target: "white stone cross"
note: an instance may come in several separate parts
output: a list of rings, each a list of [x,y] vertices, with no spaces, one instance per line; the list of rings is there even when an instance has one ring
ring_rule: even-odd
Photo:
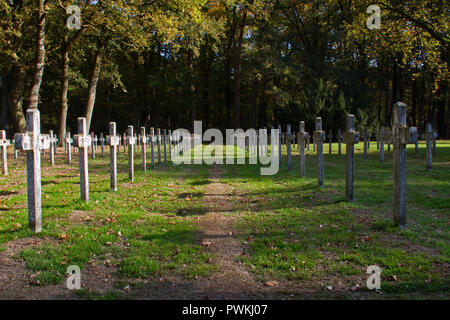
[[[69,131],[66,135],[66,140],[65,138],[67,153],[67,158],[68,164],[71,164],[72,159],[71,154],[71,145],[73,142],[73,138],[72,140],[71,135]]]
[[[116,126],[116,122],[109,122],[109,134],[106,138],[106,142],[110,148],[110,188],[111,192],[117,192],[117,155],[118,147],[120,144],[120,136],[117,136]]]
[[[132,182],[134,181],[134,146],[136,143],[136,139],[133,133],[133,129],[134,130],[132,125],[131,125],[127,127],[129,128],[128,129],[127,136],[128,134],[127,141],[126,141],[128,145],[129,167],[129,177]]]
[[[359,142],[360,137],[359,133],[355,131],[355,116],[351,114],[347,116],[347,121],[346,130],[343,137],[343,140],[346,145],[346,172],[345,176],[346,180],[345,193],[346,201],[353,204],[354,198],[354,145]]]
[[[8,175],[7,158],[7,146],[11,145],[10,144],[10,141],[6,139],[6,134],[5,130],[0,130],[0,145],[2,152],[2,172],[4,175]]]
[[[26,133],[18,133],[14,136],[15,148],[16,149],[27,152],[27,173],[28,211],[29,225],[32,230],[37,233],[42,232],[42,217],[41,194],[41,150],[49,149],[50,145],[50,139],[48,135],[41,135],[40,130],[40,114],[38,109],[28,109],[26,116]]]
[[[323,187],[324,183],[324,174],[323,153],[323,143],[325,140],[325,133],[322,129],[322,120],[319,116],[316,119],[316,129],[314,132],[315,143],[317,144],[317,154],[318,176],[318,183],[319,187]]]
[[[80,185],[80,189],[81,199],[89,203],[89,187],[88,164],[88,147],[92,145],[92,138],[87,133],[86,122],[86,118],[78,118],[78,134],[74,136],[74,146],[78,148],[79,152]]]
[[[140,140],[141,148],[142,167],[142,169],[145,173],[147,171],[146,160],[146,148],[147,142],[146,131],[145,127],[141,127],[141,132],[139,142]]]

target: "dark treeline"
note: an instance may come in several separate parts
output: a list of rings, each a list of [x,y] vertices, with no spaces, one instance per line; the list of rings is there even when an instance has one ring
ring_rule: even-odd
[[[296,132],[299,120],[306,120],[307,130],[313,130],[315,116],[322,116],[325,130],[344,129],[346,114],[355,113],[359,129],[366,127],[373,131],[381,124],[390,125],[393,102],[404,101],[408,108],[408,125],[417,126],[422,133],[427,122],[433,123],[441,137],[449,138],[449,47],[447,2],[426,0],[396,1],[379,1],[381,20],[380,29],[368,29],[367,22],[373,13],[366,13],[371,1],[331,0],[316,1],[272,0],[155,1],[151,2],[139,1],[125,5],[123,1],[80,1],[8,0],[0,5],[1,27],[4,31],[0,37],[1,115],[0,127],[8,130],[9,134],[24,130],[23,111],[33,105],[40,76],[39,106],[44,131],[52,129],[61,135],[68,131],[75,132],[77,117],[87,116],[91,131],[108,132],[108,121],[116,121],[120,133],[129,125],[168,128],[192,128],[194,120],[203,120],[203,128],[255,128],[291,124]],[[65,8],[76,3],[81,9],[81,28],[70,30],[66,27],[67,13]],[[39,62],[43,53],[46,58],[42,76]]]

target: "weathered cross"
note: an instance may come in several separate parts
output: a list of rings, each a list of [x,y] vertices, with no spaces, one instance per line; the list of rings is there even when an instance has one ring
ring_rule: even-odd
[[[366,162],[368,160],[367,156],[368,146],[368,134],[367,127],[364,131],[364,149],[363,158]]]
[[[353,203],[354,198],[353,194],[354,188],[353,189],[354,181],[354,145],[359,142],[359,133],[355,131],[355,115],[347,115],[347,121],[346,130],[343,137],[344,142],[346,145],[346,176],[345,174],[346,179],[345,196],[347,202]]]
[[[157,139],[158,155],[158,164],[161,165],[161,131],[158,127],[157,132]]]
[[[66,139],[65,140],[66,144],[67,158],[68,164],[71,164],[72,158],[71,151],[71,145],[73,142],[73,138],[72,140],[71,135],[69,131],[66,135]]]
[[[287,125],[286,140],[287,145],[288,171],[290,171],[292,167],[291,150],[291,144],[292,138],[291,129],[291,125]]]
[[[91,149],[92,157],[94,160],[96,155],[95,148],[95,136],[93,132],[91,134]]]
[[[38,109],[28,109],[26,117],[26,133],[18,133],[14,136],[15,144],[15,149],[23,151],[27,151],[27,178],[28,200],[28,211],[29,225],[32,230],[37,233],[42,231],[42,217],[41,194],[41,150],[49,149],[50,145],[50,139],[48,135],[41,135],[40,130],[40,114]]]
[[[128,147],[129,167],[129,177],[132,182],[134,181],[134,146],[136,143],[136,139],[133,133],[133,126],[131,125],[129,126],[128,127],[128,134],[127,141]]]
[[[150,130],[150,135],[151,153],[151,157],[152,167],[154,170],[155,166],[155,155],[154,148],[155,136],[155,132],[153,127],[151,127]]]
[[[0,130],[0,145],[2,152],[2,172],[4,175],[8,175],[7,158],[7,146],[11,145],[10,144],[10,141],[6,139],[6,131],[4,130]]]
[[[426,144],[427,164],[427,171],[431,171],[432,169],[433,145],[433,139],[434,141],[433,134],[434,134],[431,123],[427,123],[426,130]]]
[[[78,134],[74,136],[74,146],[78,148],[79,159],[80,181],[80,189],[81,199],[89,203],[89,185],[88,162],[88,147],[92,145],[92,138],[88,135],[86,125],[86,118],[82,117],[78,119]]]
[[[164,162],[167,163],[167,130],[165,129],[163,129],[163,137],[164,153]]]
[[[413,127],[408,128],[406,125],[406,105],[401,102],[397,102],[394,106],[392,122],[392,140],[394,148],[393,158],[394,166],[394,192],[393,215],[394,224],[403,228],[406,226],[406,149],[406,144],[413,143],[417,140],[417,128]]]
[[[279,132],[279,155],[278,153],[279,159],[279,166],[281,169],[282,161],[282,131],[281,126],[280,124],[278,128]]]
[[[54,165],[55,161],[55,151],[56,139],[54,135],[53,130],[51,130],[49,131],[50,143],[50,152],[49,150],[50,156],[50,164],[53,165]]]
[[[316,119],[316,131],[314,131],[314,135],[315,141],[317,145],[317,154],[318,176],[318,183],[319,187],[323,187],[324,183],[324,173],[323,152],[323,143],[325,140],[325,133],[322,129],[322,120],[319,116]]]
[[[169,148],[168,152],[169,160],[171,160],[172,146],[172,131],[170,130],[168,130],[168,142]]]
[[[141,127],[140,141],[141,145],[141,151],[142,165],[142,169],[145,173],[147,169],[146,162],[146,148],[147,142],[146,131],[145,127]]]
[[[305,177],[305,143],[307,136],[307,132],[305,132],[305,123],[304,121],[300,121],[299,125],[298,140],[300,150],[300,173],[302,178]]]
[[[99,140],[101,144],[101,156],[104,157],[104,147],[105,141],[104,134],[102,133],[100,133],[100,137]]]
[[[120,136],[117,135],[116,124],[115,122],[109,122],[109,134],[106,138],[106,142],[110,148],[110,188],[111,192],[117,192],[117,153],[120,142]]]

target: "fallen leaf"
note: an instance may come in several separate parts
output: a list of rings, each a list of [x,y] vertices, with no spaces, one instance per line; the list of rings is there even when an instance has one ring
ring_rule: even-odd
[[[265,285],[270,287],[277,286],[278,284],[278,282],[276,281],[267,281],[265,284]]]

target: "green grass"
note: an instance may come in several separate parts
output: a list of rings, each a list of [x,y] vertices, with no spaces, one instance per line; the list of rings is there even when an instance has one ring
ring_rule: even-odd
[[[317,188],[316,159],[311,146],[306,159],[306,179],[299,178],[299,164],[298,149],[294,148],[293,169],[288,171],[285,157],[278,176],[270,177],[259,176],[259,168],[255,166],[231,166],[226,179],[250,200],[242,203],[238,211],[240,218],[237,223],[242,241],[248,244],[249,248],[245,255],[238,258],[262,279],[293,280],[323,283],[334,278],[341,282],[348,282],[349,287],[360,281],[367,279],[366,268],[371,265],[377,265],[382,268],[382,290],[387,293],[409,293],[448,297],[450,282],[448,275],[448,265],[450,254],[449,216],[450,200],[450,142],[440,143],[432,172],[426,172],[424,144],[420,145],[419,155],[415,155],[414,146],[408,146],[408,229],[401,230],[392,224],[392,153],[386,152],[385,163],[380,163],[376,143],[371,145],[368,161],[364,161],[362,155],[362,144],[356,145],[355,200],[353,205],[345,202],[345,145],[342,146],[343,155],[337,155],[337,144],[333,144],[333,155],[328,154],[328,145],[324,148],[325,174],[325,189]],[[397,282],[389,280],[397,276]]]
[[[356,145],[355,178],[355,203],[350,205],[344,201],[345,145],[341,147],[344,155],[337,155],[337,144],[333,144],[333,155],[328,155],[328,145],[324,146],[325,174],[325,189],[317,188],[316,159],[311,145],[306,158],[306,178],[300,179],[298,149],[293,149],[293,169],[287,172],[286,150],[283,146],[283,164],[276,176],[260,176],[260,165],[226,165],[223,182],[229,184],[240,197],[235,201],[236,235],[248,249],[235,260],[240,261],[260,280],[292,281],[315,287],[318,297],[329,297],[322,290],[325,284],[341,282],[349,288],[358,283],[365,285],[367,266],[376,265],[382,268],[382,290],[387,298],[448,298],[450,283],[448,274],[450,258],[449,210],[450,206],[450,142],[439,142],[432,172],[426,172],[424,144],[420,144],[419,155],[415,154],[413,146],[408,146],[408,197],[407,230],[400,230],[392,224],[392,152],[386,152],[385,163],[380,163],[375,143],[371,144],[368,161],[363,161],[362,144]],[[144,280],[156,281],[168,275],[188,280],[222,271],[213,262],[215,257],[199,243],[196,219],[206,213],[202,199],[209,181],[207,165],[180,165],[164,164],[144,173],[140,168],[140,153],[136,151],[134,183],[128,181],[127,154],[120,152],[118,158],[118,193],[109,192],[109,156],[89,159],[90,181],[90,203],[80,201],[77,156],[70,166],[59,156],[55,167],[48,166],[48,155],[43,158],[42,191],[43,215],[43,232],[37,235],[29,231],[27,223],[27,203],[24,155],[17,161],[9,159],[9,177],[0,176],[0,252],[5,251],[5,243],[31,237],[42,240],[39,246],[27,246],[15,256],[23,260],[34,284],[43,286],[63,281],[68,265],[78,265],[83,269],[91,261],[109,262],[117,267],[115,276],[126,283],[129,279],[135,288]],[[126,295],[116,289],[104,295],[81,290],[76,293],[85,299],[125,299]],[[340,292],[340,298],[352,298],[345,292]],[[379,298],[375,293],[369,297]]]

